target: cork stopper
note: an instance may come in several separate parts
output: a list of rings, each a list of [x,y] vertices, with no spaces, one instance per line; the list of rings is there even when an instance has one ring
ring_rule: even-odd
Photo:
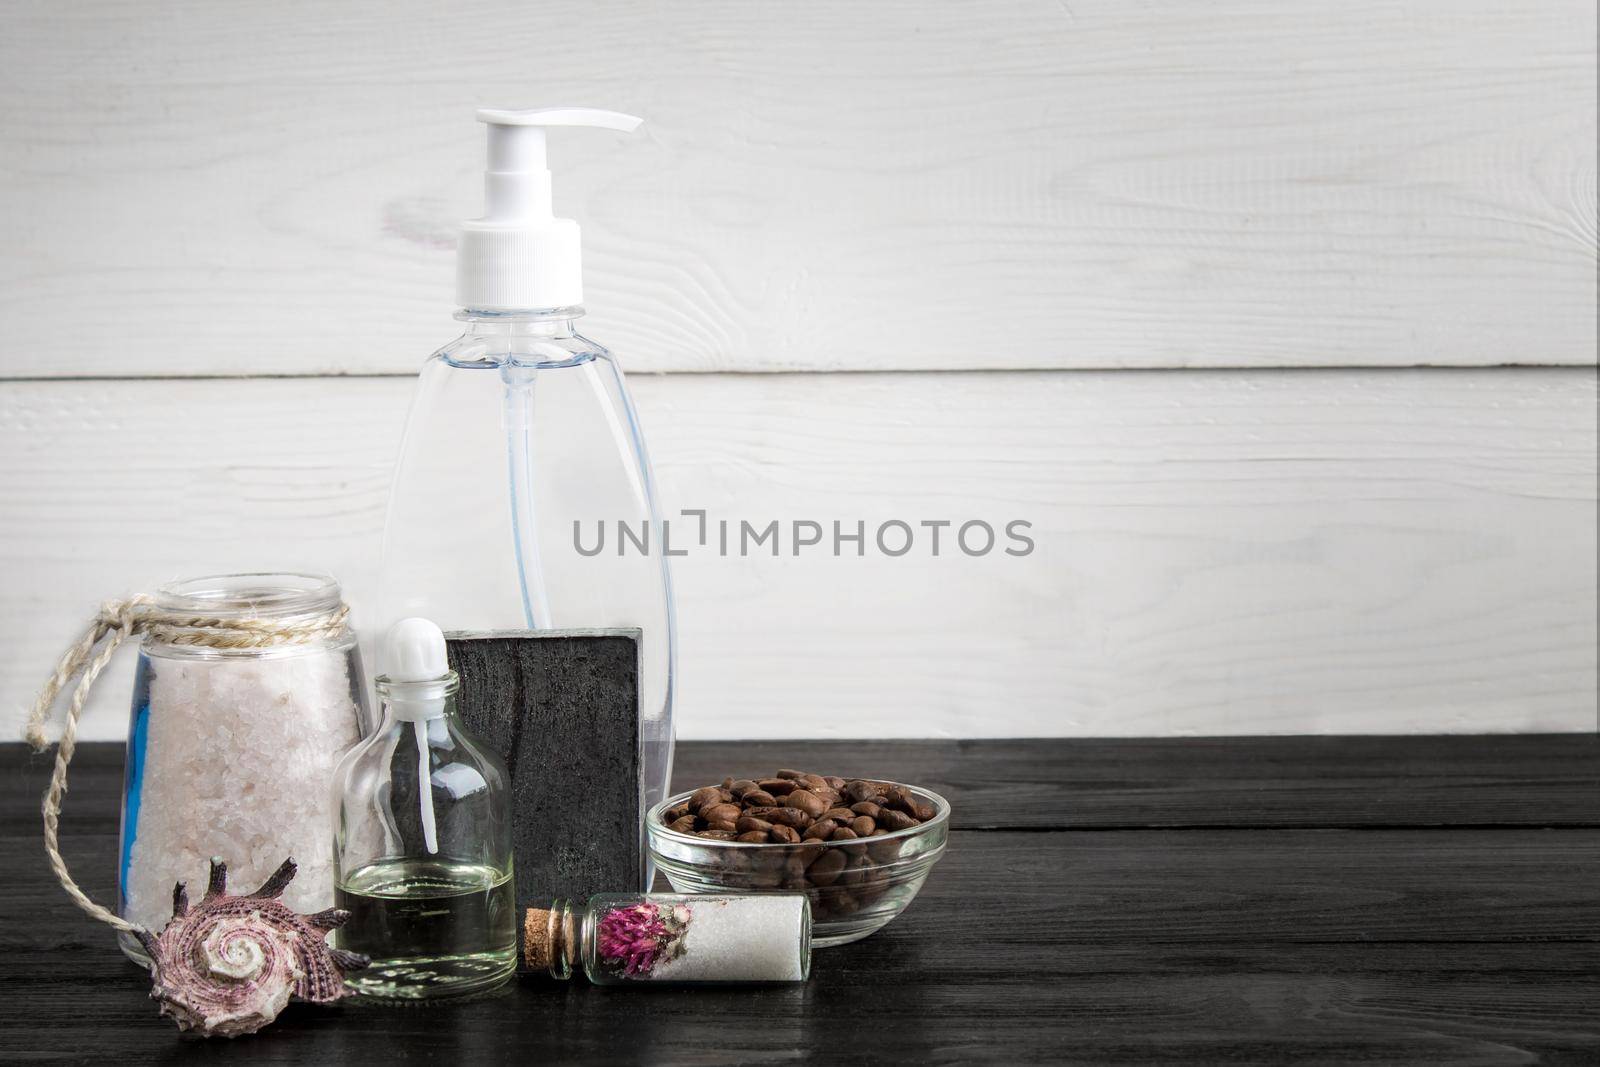
[[[556,979],[564,980],[572,977],[575,952],[579,945],[579,928],[571,903],[565,900],[555,900],[546,908],[527,908],[523,918],[522,957],[525,968],[530,971],[543,972]]]
[[[523,928],[523,960],[526,967],[532,970],[548,971],[555,957],[555,943],[556,937],[552,911],[548,909],[528,908],[525,913]]]

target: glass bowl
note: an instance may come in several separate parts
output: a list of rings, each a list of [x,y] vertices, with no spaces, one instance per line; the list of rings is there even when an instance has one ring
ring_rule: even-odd
[[[652,859],[676,892],[692,894],[721,893],[805,893],[812,905],[813,947],[840,945],[864,938],[886,925],[915,898],[947,844],[950,805],[942,796],[924,789],[902,786],[937,811],[933,818],[916,826],[870,838],[845,841],[803,841],[797,844],[724,841],[675,831],[661,820],[663,812],[689,799],[691,791],[672,796],[652,808],[647,815],[647,839]]]

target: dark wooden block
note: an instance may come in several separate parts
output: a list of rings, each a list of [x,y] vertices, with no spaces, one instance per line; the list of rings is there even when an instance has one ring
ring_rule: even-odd
[[[638,630],[448,633],[448,659],[461,678],[460,710],[467,726],[505,758],[511,779],[515,880],[518,905],[541,905],[555,896],[581,902],[594,893],[636,891],[642,880],[641,817],[642,750],[638,714]]]

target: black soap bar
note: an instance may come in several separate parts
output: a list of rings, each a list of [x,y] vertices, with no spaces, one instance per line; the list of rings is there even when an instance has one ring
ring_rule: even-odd
[[[638,891],[644,868],[641,847],[642,756],[638,684],[638,630],[544,630],[447,633],[448,662],[461,678],[459,709],[469,729],[497,750],[506,762],[510,777],[515,884],[518,906],[545,906],[552,897],[582,902],[595,893]]]

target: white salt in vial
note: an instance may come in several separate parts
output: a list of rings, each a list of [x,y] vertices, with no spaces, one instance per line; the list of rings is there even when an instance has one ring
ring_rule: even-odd
[[[525,914],[523,955],[527,967],[566,980],[578,966],[597,985],[650,981],[684,983],[799,982],[809,976],[811,916],[807,899],[801,894],[718,895],[608,894],[592,897],[581,911],[558,899],[547,909],[529,909]]]
[[[119,859],[119,910],[122,917],[149,930],[160,930],[171,917],[174,883],[205,887],[212,855],[225,860],[231,885],[250,890],[290,857],[299,869],[283,896],[286,905],[306,914],[334,905],[332,773],[344,752],[357,741],[364,719],[364,684],[355,637],[343,621],[340,588],[330,577],[298,574],[240,574],[192,579],[163,587],[153,605],[168,622],[147,632],[139,654],[128,739]],[[122,935],[123,951],[143,963],[143,951],[130,935]]]

